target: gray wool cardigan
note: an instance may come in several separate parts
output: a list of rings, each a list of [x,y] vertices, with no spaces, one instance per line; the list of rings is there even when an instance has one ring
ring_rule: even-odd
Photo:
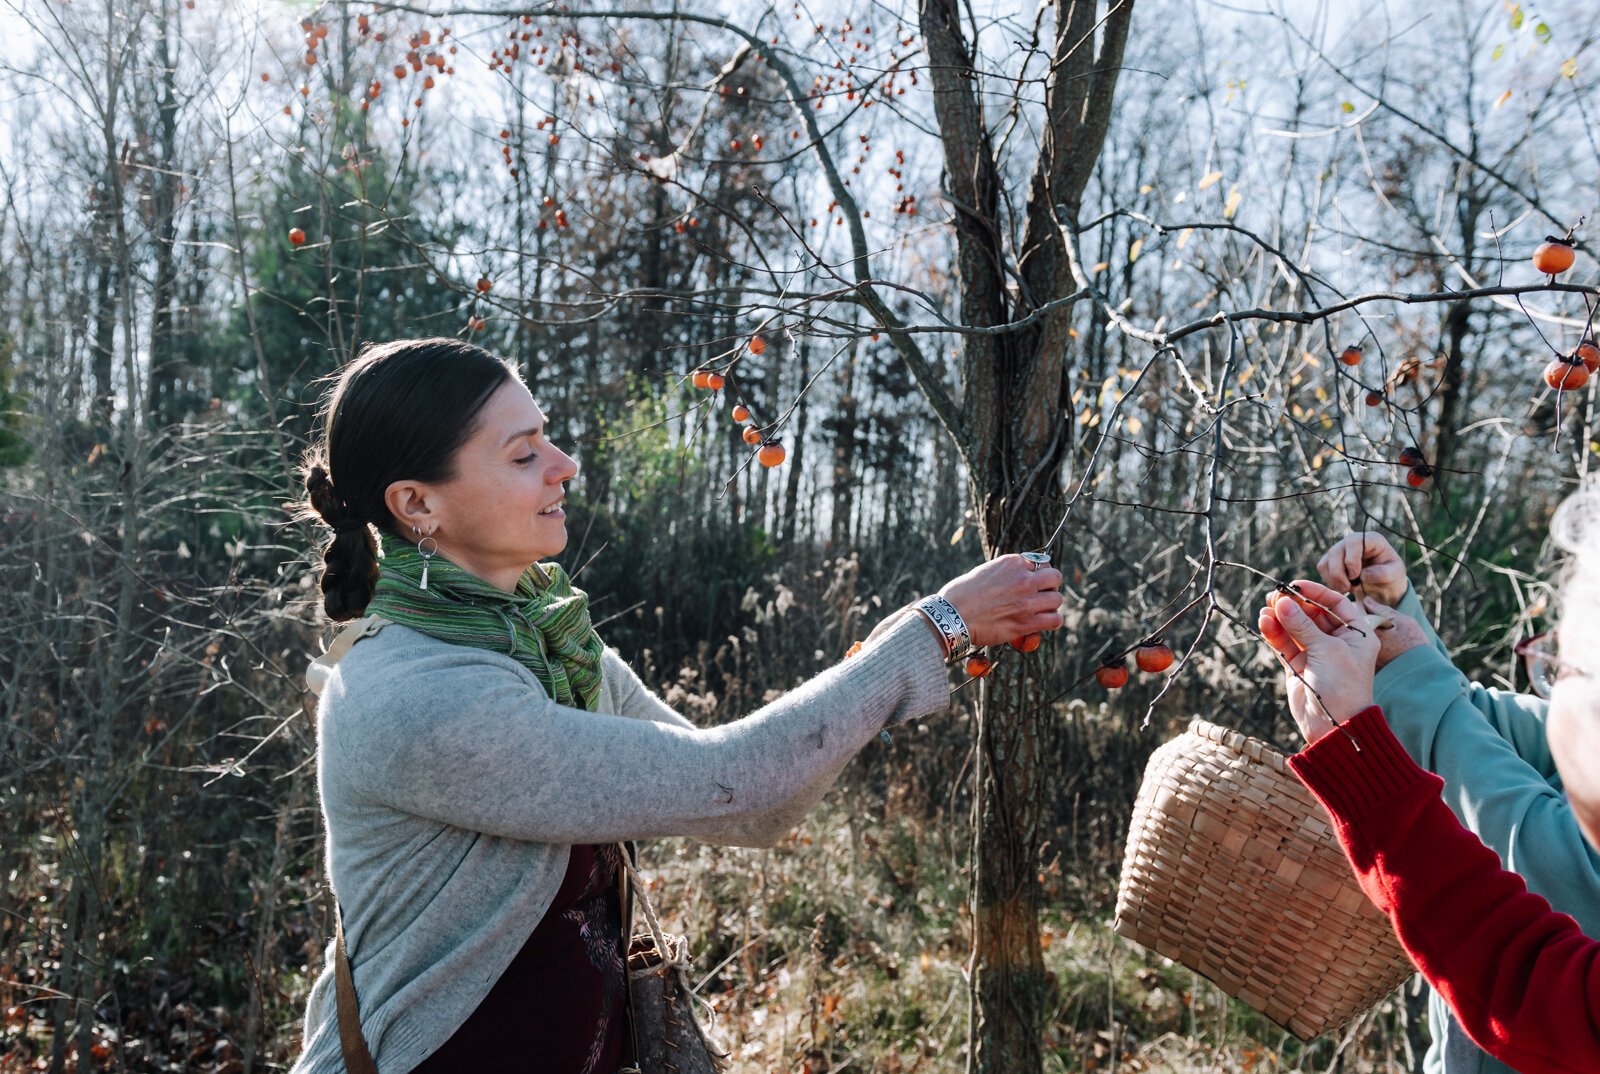
[[[341,906],[365,1039],[382,1074],[405,1074],[444,1044],[482,1000],[527,939],[563,882],[571,845],[681,835],[741,846],[771,846],[819,801],[852,756],[884,727],[946,708],[949,694],[941,644],[922,616],[901,611],[857,654],[735,723],[698,729],[649,692],[615,650],[605,650],[601,696],[594,712],[557,705],[530,671],[504,654],[447,643],[394,623],[358,643],[332,667],[319,668],[317,756],[329,880]],[[290,1074],[334,1074],[343,1070],[333,983],[332,943],[308,999],[302,1050]]]

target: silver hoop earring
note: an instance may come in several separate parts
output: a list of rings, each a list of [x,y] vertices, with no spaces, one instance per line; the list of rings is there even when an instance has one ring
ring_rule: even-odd
[[[423,567],[419,586],[419,590],[428,590],[429,560],[437,553],[438,547],[436,541],[430,536],[425,536],[417,543],[417,550],[423,561]],[[426,548],[429,544],[432,548]]]

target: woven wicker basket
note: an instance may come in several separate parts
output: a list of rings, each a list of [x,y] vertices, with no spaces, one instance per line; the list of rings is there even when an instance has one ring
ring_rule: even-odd
[[[1186,733],[1161,746],[1149,760],[1131,822],[1117,903],[1115,931],[1192,969],[1305,1041],[1352,1021],[1398,987],[1414,972],[1386,920],[1360,891],[1324,811],[1269,745],[1197,719]]]

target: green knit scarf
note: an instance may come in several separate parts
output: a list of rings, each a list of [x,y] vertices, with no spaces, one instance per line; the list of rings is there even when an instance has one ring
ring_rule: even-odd
[[[373,597],[366,611],[447,642],[505,652],[530,670],[559,704],[593,710],[600,693],[603,643],[591,624],[586,593],[573,587],[563,569],[554,564],[533,565],[518,581],[515,593],[506,593],[436,554],[427,561],[428,588],[419,588],[425,562],[414,546],[383,533],[381,539],[383,556]]]

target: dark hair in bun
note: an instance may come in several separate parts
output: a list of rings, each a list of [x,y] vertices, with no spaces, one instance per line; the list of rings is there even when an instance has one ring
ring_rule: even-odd
[[[307,499],[301,506],[301,517],[319,519],[334,531],[323,551],[322,591],[325,613],[334,622],[359,618],[371,600],[379,571],[374,526],[401,537],[384,501],[387,488],[398,479],[440,483],[454,476],[454,455],[476,429],[478,414],[493,393],[516,374],[504,360],[475,345],[445,337],[369,345],[341,372],[326,399],[323,437],[307,454],[303,468]]]

